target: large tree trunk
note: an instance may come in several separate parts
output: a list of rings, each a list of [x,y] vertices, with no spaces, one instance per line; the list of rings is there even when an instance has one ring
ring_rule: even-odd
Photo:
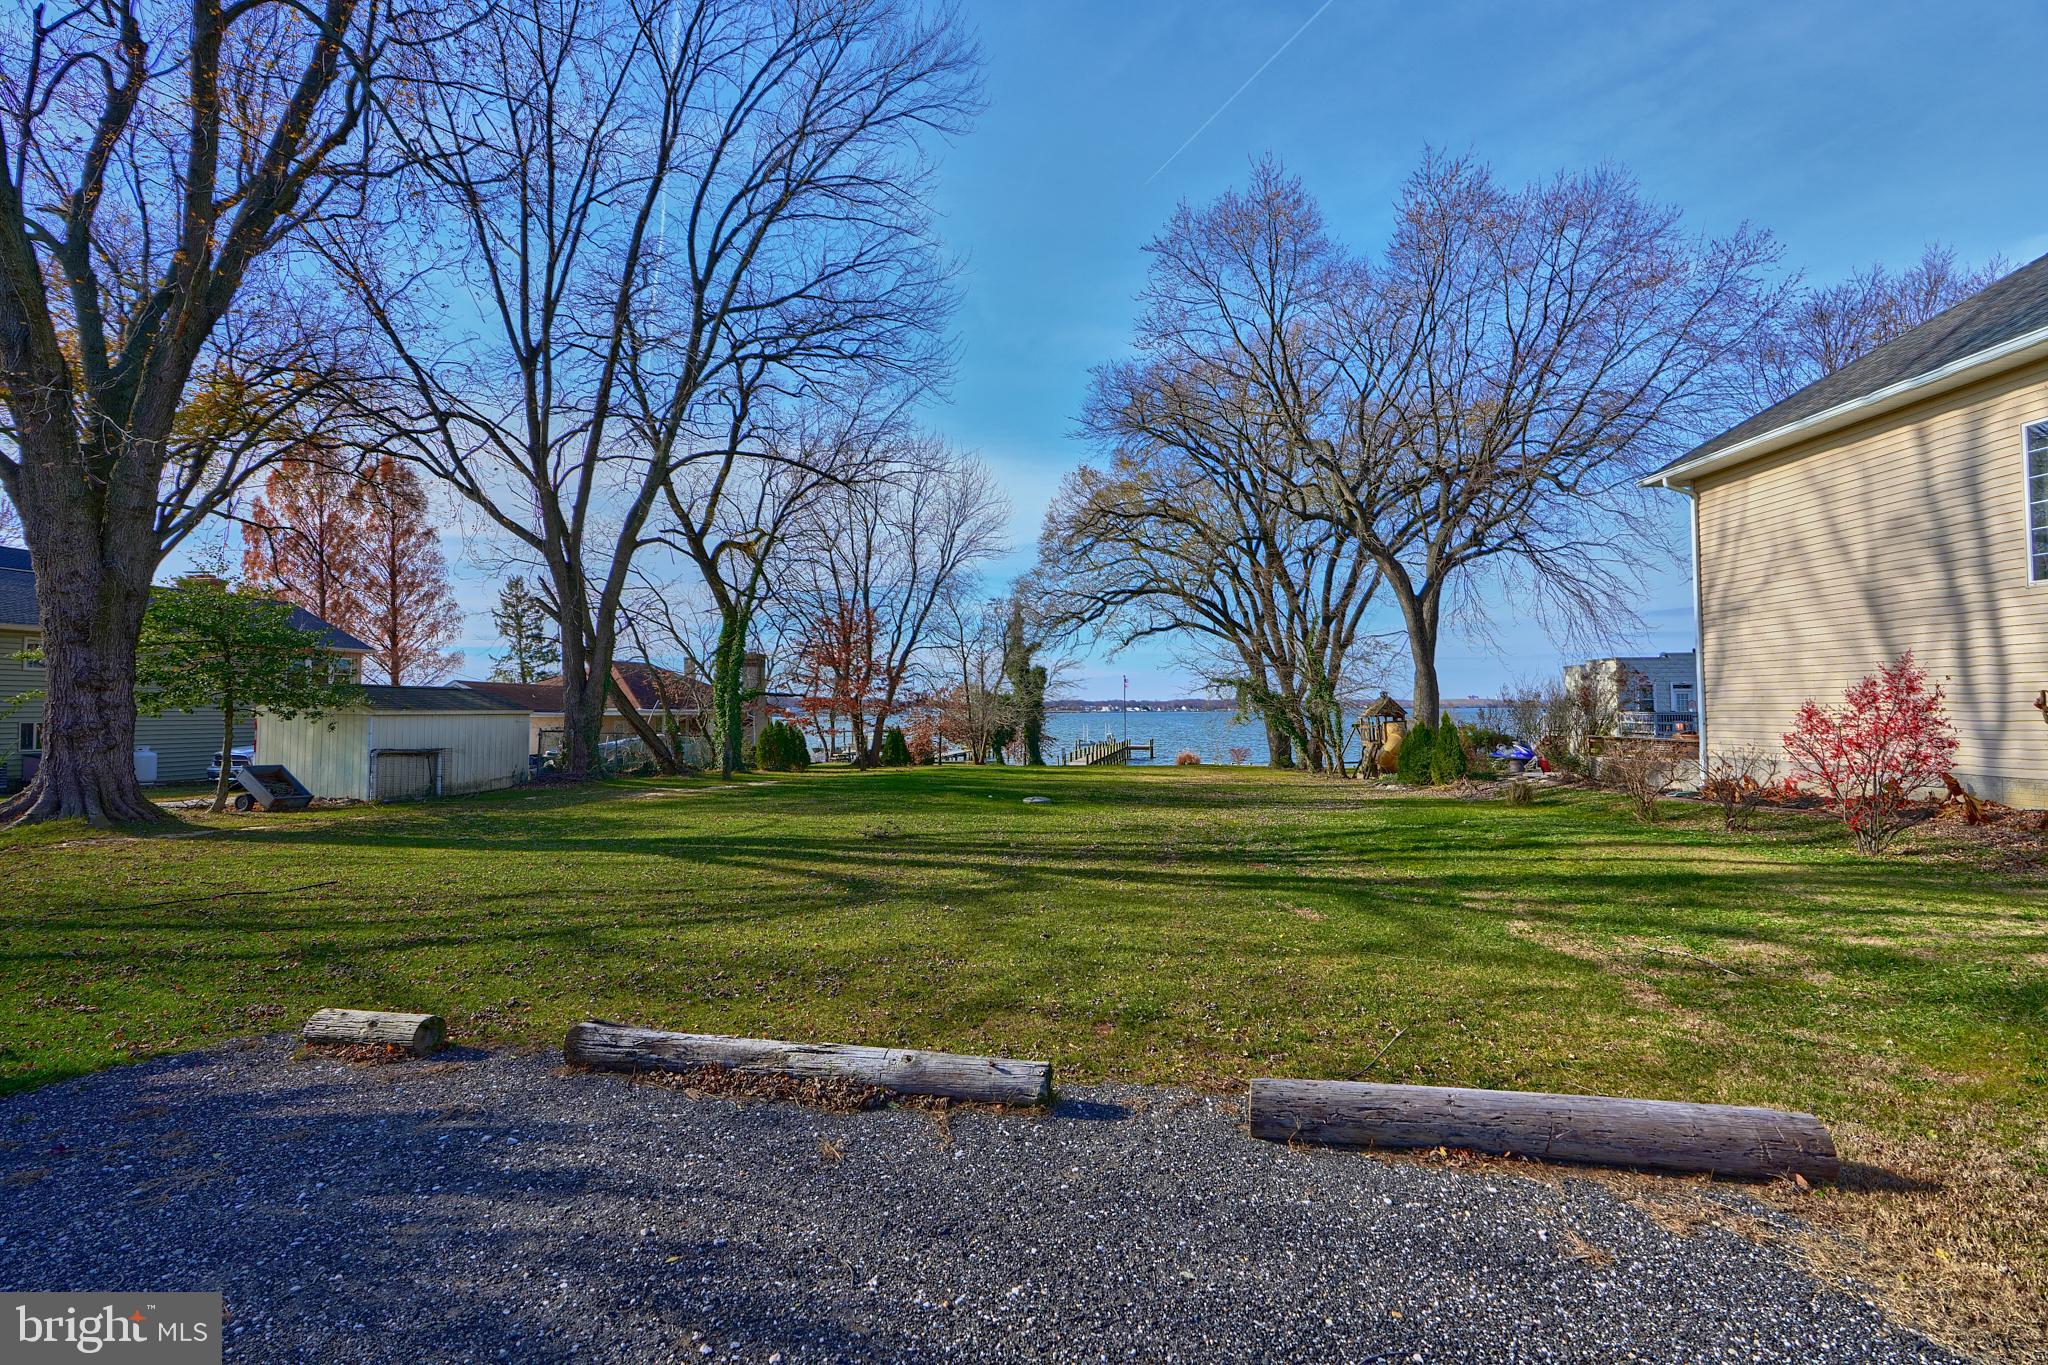
[[[104,554],[90,526],[28,521],[25,528],[36,576],[46,682],[42,754],[36,777],[25,791],[0,806],[0,823],[81,817],[95,826],[166,818],[143,794],[134,768],[136,647],[156,556],[146,525],[117,554]]]
[[[1264,721],[1268,737],[1269,761],[1271,767],[1290,769],[1296,766],[1292,741],[1288,733],[1269,716]]]
[[[1388,573],[1387,580],[1401,608],[1409,640],[1414,673],[1411,713],[1412,724],[1436,726],[1441,708],[1441,701],[1437,665],[1440,618],[1440,595],[1433,583],[1418,594],[1403,574]]]
[[[879,767],[881,763],[881,750],[886,738],[889,719],[893,715],[900,683],[893,681],[882,692],[876,712],[871,719],[861,761],[856,765],[865,768]]]
[[[564,734],[563,747],[563,767],[568,776],[580,780],[589,776],[601,734],[609,680],[601,674],[591,677],[581,658],[571,661],[572,654],[581,654],[565,647],[563,678]]]
[[[564,711],[563,770],[573,779],[586,780],[597,755],[609,693],[613,651],[612,639],[601,629],[593,633],[588,624],[592,619],[581,563],[566,559],[556,562],[551,555],[549,567],[559,609]]]
[[[1411,651],[1413,662],[1413,714],[1417,723],[1436,724],[1440,709],[1440,691],[1436,663],[1436,638],[1432,636],[1411,635]]]
[[[745,715],[744,678],[748,613],[737,607],[728,606],[721,610],[721,630],[713,662],[713,702],[716,728],[720,739],[720,765],[722,778],[730,779],[743,765]]]

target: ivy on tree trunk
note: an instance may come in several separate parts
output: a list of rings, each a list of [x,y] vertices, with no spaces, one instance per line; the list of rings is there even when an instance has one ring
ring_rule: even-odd
[[[735,607],[723,613],[713,669],[713,734],[719,746],[721,774],[729,778],[742,766],[745,705],[748,699],[744,678],[746,643],[749,615],[744,607]]]

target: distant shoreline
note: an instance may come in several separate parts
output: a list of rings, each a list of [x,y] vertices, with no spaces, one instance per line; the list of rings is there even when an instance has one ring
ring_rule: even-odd
[[[1048,702],[1047,714],[1097,714],[1128,709],[1131,713],[1148,712],[1235,712],[1235,703],[1209,698],[1122,701],[1115,699],[1104,701],[1089,700]],[[1462,710],[1501,705],[1500,699],[1477,697],[1449,697],[1441,700],[1440,706],[1445,709]],[[1413,709],[1409,699],[1395,699],[1406,709]],[[1347,703],[1346,710],[1364,702]]]

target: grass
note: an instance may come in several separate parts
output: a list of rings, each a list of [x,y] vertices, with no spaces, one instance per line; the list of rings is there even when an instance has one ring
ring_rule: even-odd
[[[1050,1057],[1063,1083],[1110,1078],[1216,1087],[1267,1073],[1638,1095],[1807,1108],[1834,1126],[1853,1167],[1842,1191],[1799,1197],[1801,1211],[1840,1233],[1810,1247],[1820,1261],[1885,1281],[1902,1310],[1970,1345],[2022,1356],[2048,1334],[2048,881],[1926,846],[1878,862],[1857,857],[1826,822],[1784,815],[1737,839],[1704,807],[1666,805],[1673,818],[1646,829],[1607,796],[1547,791],[1532,805],[1399,795],[1254,769],[988,771],[953,768],[521,791],[410,808],[351,808],[281,817],[193,817],[170,835],[108,836],[58,827],[0,835],[0,1089],[18,1089],[229,1036],[292,1029],[323,1004],[434,1010],[465,1042],[551,1044],[585,1015],[697,1030]]]

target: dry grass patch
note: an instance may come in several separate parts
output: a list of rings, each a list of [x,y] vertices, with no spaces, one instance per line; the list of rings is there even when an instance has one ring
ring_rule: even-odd
[[[1818,1275],[1835,1282],[1860,1285],[1880,1297],[1894,1317],[1968,1353],[2015,1362],[2048,1362],[2048,1185],[2041,1177],[2039,1150],[2032,1160],[1988,1142],[1959,1121],[1937,1137],[1900,1139],[1855,1123],[1838,1124],[1837,1135],[1846,1161],[1839,1186],[1803,1194],[1787,1185],[1765,1187],[1760,1197],[1807,1224],[1797,1247]]]
[[[396,1065],[417,1060],[414,1053],[393,1044],[302,1042],[294,1054],[295,1060],[330,1060],[353,1066],[383,1066]]]
[[[1449,1149],[1371,1155],[1483,1176],[1524,1178],[1557,1188],[1566,1177],[1592,1181],[1615,1194],[1665,1233],[1682,1238],[1716,1228],[1798,1259],[1820,1280],[1878,1301],[1892,1319],[1967,1355],[2022,1365],[2048,1363],[2048,1184],[2040,1176],[2037,1161],[2048,1158],[2048,1139],[2036,1139],[2036,1164],[2002,1149],[1961,1123],[1939,1137],[1901,1141],[1855,1122],[1834,1128],[1844,1161],[1842,1179],[1833,1186],[1811,1187],[1792,1180],[1729,1183],[1707,1177],[1558,1164]],[[1614,1257],[1567,1228],[1558,1237],[1559,1254],[1588,1266],[1605,1267]]]

